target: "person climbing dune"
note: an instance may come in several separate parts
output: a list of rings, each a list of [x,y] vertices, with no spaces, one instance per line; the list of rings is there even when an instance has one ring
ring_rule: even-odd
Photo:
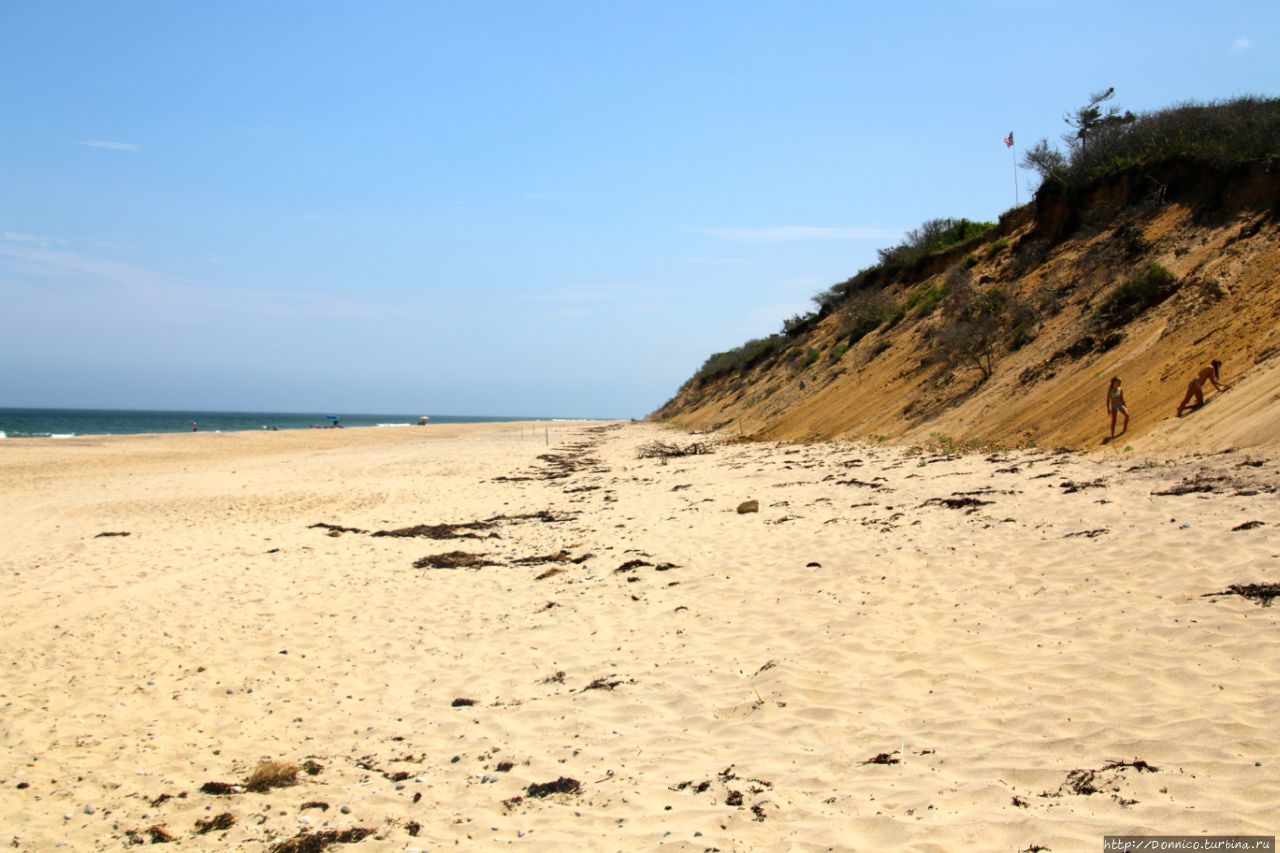
[[[1215,358],[1210,364],[1202,367],[1196,376],[1188,383],[1186,395],[1178,407],[1176,415],[1181,418],[1184,409],[1195,410],[1204,405],[1204,383],[1209,382],[1219,393],[1230,389],[1230,385],[1220,384],[1220,370],[1222,362]],[[1195,402],[1191,403],[1193,397]]]

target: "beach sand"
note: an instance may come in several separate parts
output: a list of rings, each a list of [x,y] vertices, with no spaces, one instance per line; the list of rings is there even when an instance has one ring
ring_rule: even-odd
[[[1162,462],[1034,451],[956,456],[863,445],[716,444],[708,455],[637,459],[642,445],[705,440],[652,425],[573,423],[0,441],[0,650],[0,844],[24,850],[105,850],[170,836],[184,849],[266,849],[307,832],[358,842],[333,849],[390,850],[509,845],[524,849],[821,850],[1099,850],[1103,834],[1275,834],[1280,788],[1280,609],[1224,592],[1230,585],[1280,581],[1280,465],[1234,452]],[[293,786],[206,794],[207,783],[241,784],[264,759],[305,766]],[[494,564],[477,568],[415,568],[415,562],[457,551]],[[373,535],[423,525],[417,533],[471,538]],[[196,829],[222,814],[224,828]]]

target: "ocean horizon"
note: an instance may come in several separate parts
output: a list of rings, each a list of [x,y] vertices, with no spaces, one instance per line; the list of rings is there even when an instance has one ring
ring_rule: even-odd
[[[258,412],[163,410],[62,409],[50,408],[0,408],[0,439],[33,438],[68,438],[87,435],[117,435],[191,432],[193,423],[200,432],[237,432],[241,431],[328,428],[336,423],[344,428],[415,426],[421,417],[427,416],[432,424],[491,423],[526,421],[561,421],[582,419],[538,416],[471,416],[467,415],[346,413],[335,410],[323,412]]]

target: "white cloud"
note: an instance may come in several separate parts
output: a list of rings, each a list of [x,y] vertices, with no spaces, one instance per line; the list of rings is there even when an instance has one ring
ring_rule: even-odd
[[[26,279],[29,284],[41,283],[41,289],[52,292],[58,289],[102,294],[117,305],[143,304],[189,315],[215,312],[281,317],[354,316],[378,316],[387,312],[379,305],[334,298],[301,290],[289,291],[212,286],[193,282],[143,267],[25,244],[7,245],[0,242],[0,274],[0,278]]]
[[[750,228],[713,228],[706,232],[717,239],[735,242],[787,242],[821,240],[876,240],[900,237],[901,231],[875,227],[843,227],[797,226],[792,225]]]
[[[611,302],[622,299],[632,294],[635,289],[628,285],[604,285],[596,287],[564,287],[539,293],[527,294],[523,297],[526,301],[565,304],[577,304]]]
[[[47,246],[54,243],[61,243],[66,241],[55,238],[22,232],[12,231],[4,231],[0,233],[0,239],[10,242],[35,244],[42,246]]]
[[[137,152],[142,150],[141,146],[131,143],[102,140],[84,140],[74,143],[78,145],[103,149],[120,151]]]
[[[681,262],[686,264],[701,265],[734,265],[743,264],[748,262],[746,258],[732,257],[690,257],[682,260]]]
[[[1235,39],[1231,44],[1231,51],[1234,53],[1242,53],[1250,50],[1254,46],[1253,42],[1250,38],[1241,36]]]

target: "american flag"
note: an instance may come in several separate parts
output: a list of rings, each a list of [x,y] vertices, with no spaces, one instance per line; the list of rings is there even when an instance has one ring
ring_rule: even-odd
[[[1008,135],[1003,138],[1004,142],[1007,148],[1012,148],[1014,144],[1014,138],[1012,130]]]

